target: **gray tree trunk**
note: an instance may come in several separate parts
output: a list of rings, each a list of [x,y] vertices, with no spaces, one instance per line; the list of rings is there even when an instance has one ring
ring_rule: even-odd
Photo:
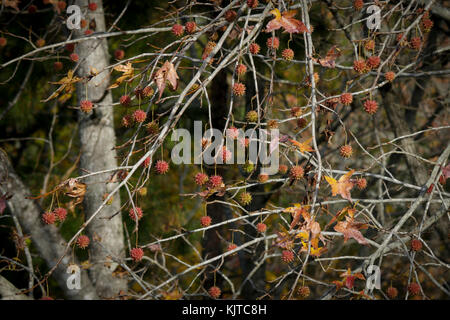
[[[85,84],[79,84],[78,89],[78,101],[89,100],[93,102],[95,107],[90,114],[79,113],[79,128],[82,153],[80,161],[82,173],[98,171],[117,167],[115,147],[115,137],[112,101],[112,94],[107,88],[110,82],[109,71],[106,70],[90,80],[87,87],[87,99]],[[116,277],[112,274],[118,265],[111,260],[111,256],[123,259],[125,255],[125,249],[121,213],[117,214],[111,219],[107,219],[120,211],[120,199],[119,194],[115,194],[112,203],[104,207],[96,217],[88,226],[87,231],[92,243],[90,247],[90,255],[93,265],[90,271],[90,275],[99,296],[103,298],[110,298],[116,296],[120,291],[127,292],[127,280]],[[109,65],[109,57],[107,43],[105,39],[84,41],[76,45],[76,52],[79,56],[80,63],[77,72],[79,76],[87,76],[92,68],[96,68],[99,72]],[[90,177],[83,181],[88,185],[84,203],[86,218],[90,217],[102,205],[104,194],[111,192],[117,184],[107,182],[111,173],[107,173]],[[80,6],[85,14],[84,18],[89,22],[95,20],[96,28],[94,32],[106,32],[102,1],[96,1],[98,8],[94,11],[86,10],[89,1],[79,0],[74,3]],[[76,30],[75,37],[83,37],[83,30]]]
[[[54,225],[44,225],[41,218],[43,211],[35,201],[25,198],[31,195],[30,190],[23,183],[12,167],[4,152],[0,152],[0,192],[12,194],[12,198],[7,201],[8,206],[13,215],[17,217],[26,234],[31,235],[32,245],[34,245],[39,253],[39,256],[45,260],[49,268],[54,267],[57,262],[64,253],[66,243]],[[70,290],[67,286],[67,279],[69,275],[66,271],[69,263],[73,262],[78,264],[77,261],[73,261],[69,250],[69,254],[64,257],[61,262],[52,274],[57,281],[60,287],[68,299],[94,299],[98,298],[94,288],[85,270],[81,270],[81,290]]]

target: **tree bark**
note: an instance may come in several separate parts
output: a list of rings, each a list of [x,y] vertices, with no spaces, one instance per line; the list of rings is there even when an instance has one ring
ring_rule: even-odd
[[[54,225],[44,225],[41,221],[41,215],[43,211],[34,200],[26,199],[31,193],[28,188],[23,183],[12,167],[4,152],[0,152],[0,192],[12,194],[12,198],[7,201],[10,210],[14,216],[16,216],[26,233],[31,235],[32,243],[36,248],[40,255],[46,262],[49,268],[54,267],[60,257],[64,255],[66,243]],[[69,275],[66,271],[69,263],[73,262],[79,264],[76,260],[72,260],[69,254],[63,258],[61,262],[52,274],[68,299],[94,299],[98,298],[86,271],[81,270],[81,290],[70,290],[67,286],[67,279]]]
[[[116,140],[115,134],[111,91],[107,89],[110,81],[109,72],[106,70],[94,77],[86,84],[78,85],[78,100],[89,100],[93,102],[95,107],[90,114],[79,112],[79,134],[82,151],[80,162],[83,173],[109,169],[117,167],[116,154],[114,149]],[[88,226],[87,231],[92,241],[90,250],[93,266],[90,270],[90,275],[99,296],[103,298],[109,298],[127,290],[126,280],[114,277],[113,273],[119,264],[112,262],[111,255],[122,260],[125,256],[124,240],[120,210],[120,197],[118,192],[110,205],[105,206],[92,222]],[[80,62],[77,72],[79,76],[88,76],[92,67],[102,72],[109,64],[109,59],[107,43],[104,39],[80,42],[76,47]],[[112,191],[117,184],[107,182],[111,174],[101,174],[86,178],[87,190],[84,201],[85,217],[89,218],[102,204],[104,195]],[[93,32],[106,32],[102,1],[96,1],[98,8],[94,11],[87,10],[87,14],[84,18],[90,22],[95,19],[96,28]],[[82,8],[87,8],[88,0],[79,0],[75,3]],[[75,37],[84,37],[82,30],[76,30]]]

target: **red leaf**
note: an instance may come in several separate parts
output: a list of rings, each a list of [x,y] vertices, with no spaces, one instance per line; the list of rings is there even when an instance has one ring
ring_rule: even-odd
[[[343,234],[344,236],[344,241],[345,243],[348,239],[353,238],[359,243],[364,245],[368,245],[367,241],[364,237],[359,230],[362,229],[367,229],[367,224],[357,222],[356,223],[352,217],[346,216],[346,221],[339,221],[334,228],[334,230]]]

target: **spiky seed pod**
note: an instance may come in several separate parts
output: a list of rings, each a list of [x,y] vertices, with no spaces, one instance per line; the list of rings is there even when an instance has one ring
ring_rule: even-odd
[[[301,298],[306,298],[310,296],[310,288],[307,286],[303,286],[298,289],[298,293]]]
[[[249,173],[253,172],[254,168],[254,164],[253,163],[249,161],[250,162],[246,162],[243,166],[243,168],[244,172]]]
[[[358,188],[358,189],[362,190],[366,188],[367,186],[367,180],[364,178],[359,178],[356,180],[356,184]]]
[[[143,161],[142,166],[145,168],[149,167],[149,166],[151,162],[151,157],[148,157]]]
[[[270,129],[277,129],[278,127],[278,122],[275,120],[269,120],[267,123],[267,127]]]
[[[140,123],[144,122],[146,119],[146,112],[142,110],[138,109],[139,110],[135,110],[133,114],[133,118],[135,122]]]
[[[150,135],[154,135],[158,133],[159,131],[159,126],[158,122],[154,121],[152,121],[146,124],[147,132]]]
[[[88,10],[95,11],[96,11],[97,7],[97,4],[95,3],[89,3],[88,8],[90,9]]]
[[[178,24],[174,24],[172,28],[172,33],[178,37],[182,36],[184,33],[184,29],[182,25]]]
[[[232,10],[228,10],[227,12],[226,10],[224,17],[225,15],[225,19],[229,22],[230,22],[234,21],[237,15],[236,11]]]
[[[84,31],[84,34],[88,36],[89,35],[93,33],[93,30],[89,29],[88,29]]]
[[[372,39],[368,40],[367,40],[364,45],[365,49],[370,51],[374,50],[375,46],[375,41]]]
[[[361,60],[355,60],[353,64],[353,68],[357,73],[362,74],[366,72],[367,68],[366,61],[363,59],[359,59]]]
[[[133,123],[133,119],[131,115],[126,115],[122,118],[121,122],[122,126],[126,127],[127,128],[132,126],[134,122]]]
[[[398,290],[394,287],[390,286],[387,291],[387,294],[390,299],[395,299],[398,295]]]
[[[29,14],[33,14],[37,12],[37,7],[34,5],[30,5],[28,8],[28,12]]]
[[[302,114],[302,109],[299,107],[292,107],[290,111],[291,116],[294,117],[300,117]]]
[[[258,5],[258,0],[247,0],[247,6],[252,9],[256,8]]]
[[[162,175],[167,173],[169,170],[169,165],[166,161],[162,160],[158,160],[155,165],[155,169],[157,173]]]
[[[307,124],[307,120],[304,118],[299,118],[301,119],[297,119],[297,126],[300,130],[301,129],[305,128]]]
[[[410,283],[407,288],[409,293],[413,296],[415,296],[419,294],[420,292],[420,288],[419,284],[418,284],[414,282],[412,283]]]
[[[364,110],[368,113],[372,115],[376,113],[378,108],[378,105],[376,101],[372,100],[366,100],[364,103]]]
[[[223,146],[222,149],[221,154],[222,152],[222,159],[223,163],[225,163],[229,161],[232,157],[232,154],[230,150],[228,150],[226,146]]]
[[[0,47],[2,47],[6,46],[7,42],[7,39],[3,37],[0,37]]]
[[[209,178],[209,183],[211,188],[216,188],[220,187],[223,183],[223,178],[219,175],[214,175]]]
[[[252,110],[248,112],[247,112],[246,116],[246,120],[249,122],[257,122],[258,120],[258,115],[257,111]]]
[[[279,170],[280,174],[286,174],[288,170],[288,169],[287,165],[282,164],[280,165],[279,166]]]
[[[67,50],[69,52],[73,52],[75,47],[75,44],[74,43],[70,43],[65,45],[65,50]]]
[[[367,64],[371,69],[375,69],[379,66],[381,61],[379,56],[372,56],[367,59]]]
[[[83,112],[88,113],[92,111],[93,105],[91,101],[87,100],[82,100],[80,103],[80,110]]]
[[[42,216],[42,221],[46,224],[51,225],[49,224],[54,224],[56,220],[56,215],[52,212],[45,212]]]
[[[384,74],[386,75],[384,75],[386,80],[390,82],[392,82],[395,78],[395,73],[391,71],[389,71]]]
[[[291,168],[289,174],[290,178],[294,180],[298,180],[302,178],[304,175],[304,170],[301,166],[297,165]]]
[[[362,9],[364,5],[364,1],[362,0],[354,0],[353,5],[354,9],[359,11],[360,10]]]
[[[352,156],[353,150],[352,152],[352,147],[349,145],[342,145],[340,149],[340,155],[345,158],[349,158]]]
[[[210,216],[203,216],[202,218],[201,216],[200,222],[203,227],[207,227],[211,224],[212,220]]]
[[[285,60],[289,61],[293,59],[294,57],[294,51],[292,49],[288,48],[287,48],[282,51],[282,56]]]
[[[314,79],[314,83],[317,85],[320,79],[319,74],[316,72],[315,71],[313,75]],[[305,80],[306,85],[311,88],[312,84],[310,80],[310,76],[308,75]]]
[[[233,243],[229,244],[227,247],[227,251],[231,251],[237,248],[237,245]]]
[[[211,287],[208,291],[209,295],[214,299],[215,299],[219,298],[221,294],[221,289],[216,286]]]
[[[353,100],[352,94],[350,93],[342,93],[340,97],[340,101],[343,105],[347,106],[351,104]]]
[[[139,195],[143,197],[147,195],[147,189],[146,187],[142,187],[138,189],[138,191]]]
[[[427,18],[424,18],[421,23],[423,28],[424,32],[430,32],[434,24],[434,23],[431,19]]]
[[[144,98],[143,89],[141,87],[137,87],[134,89],[134,93],[137,99],[142,99]]]
[[[209,178],[207,174],[200,172],[196,174],[194,178],[196,184],[200,186],[202,186],[206,184],[208,182]]]
[[[292,251],[288,250],[283,250],[282,253],[282,259],[285,263],[289,263],[293,261],[294,259],[294,255]]]
[[[79,56],[75,53],[71,53],[70,55],[70,59],[74,62],[77,62],[79,60]]]
[[[413,239],[411,242],[411,248],[412,250],[417,252],[421,250],[422,248],[422,242],[418,239]]]
[[[275,49],[276,51],[279,47],[279,41],[278,37],[271,37],[267,39],[267,43],[266,43],[268,48]]]
[[[134,208],[130,208],[129,213],[129,217],[134,221],[136,221],[136,215],[138,220],[140,220],[143,216],[143,212],[141,208],[140,207],[136,207],[136,211]]]
[[[123,106],[129,106],[131,103],[131,99],[129,95],[122,95],[119,100],[120,104]]]
[[[261,183],[267,182],[269,178],[269,175],[267,174],[262,173],[258,175],[258,181]]]
[[[226,130],[226,133],[227,137],[233,140],[236,140],[239,136],[239,131],[236,127],[232,126]]]
[[[264,233],[267,229],[267,228],[266,224],[262,223],[258,223],[257,226],[257,231],[261,233]]]
[[[242,194],[241,192],[240,198],[240,200],[239,198],[241,204],[245,206],[251,203],[252,199],[252,195],[251,194],[247,192],[243,192]]]
[[[53,210],[53,212],[60,222],[62,222],[66,219],[67,215],[67,210],[64,208],[58,207]]]
[[[250,142],[249,138],[240,138],[238,141],[240,145],[244,146],[246,148],[248,147]]]
[[[114,51],[114,57],[118,60],[123,60],[121,59],[125,58],[125,51],[122,50],[122,49],[118,49]]]
[[[244,76],[247,71],[247,67],[243,64],[238,64],[236,68],[236,73],[240,76]]]
[[[40,38],[42,39],[38,39],[36,42],[36,46],[39,48],[43,47],[43,45],[44,47],[46,43],[44,39]]]
[[[413,49],[418,50],[421,48],[422,42],[420,37],[413,37],[410,42],[410,44]]]
[[[245,94],[246,88],[244,84],[240,82],[236,82],[233,86],[233,94],[237,96],[243,96]]]
[[[131,258],[136,262],[138,262],[142,260],[144,253],[142,248],[133,248],[130,253]]]
[[[54,67],[55,71],[59,71],[63,69],[63,65],[62,62],[58,61],[57,61],[55,62],[54,63]]]
[[[77,239],[76,243],[79,248],[84,249],[88,247],[90,242],[90,240],[88,236],[84,235],[80,235]]]
[[[143,90],[142,92],[144,97],[149,97],[153,95],[154,91],[154,89],[152,87],[148,86],[146,86]]]
[[[191,21],[190,21],[185,24],[185,29],[187,33],[192,34],[196,32],[197,26],[195,22]]]
[[[260,51],[260,46],[256,43],[252,43],[251,45],[250,43],[249,49],[250,53],[255,55],[259,53]]]

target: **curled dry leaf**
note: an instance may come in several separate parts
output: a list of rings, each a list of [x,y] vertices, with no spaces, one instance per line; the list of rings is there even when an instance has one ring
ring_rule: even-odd
[[[341,52],[339,48],[335,45],[332,47],[331,47],[327,54],[325,58],[318,59],[314,58],[311,59],[316,62],[317,62],[322,66],[328,68],[335,68],[335,61],[341,54]]]
[[[134,76],[134,69],[131,62],[129,62],[125,65],[121,64],[113,68],[115,70],[119,72],[122,72],[122,76],[121,76],[107,89],[111,89],[116,88],[124,81],[130,79]]]
[[[296,15],[297,11],[295,10],[286,11],[282,13],[277,9],[269,11],[276,17],[268,23],[266,27],[266,32],[270,32],[282,28],[289,33],[299,33],[310,32],[307,28],[304,23],[299,20],[292,18]]]
[[[176,90],[178,86],[178,82],[179,78],[176,71],[174,66],[171,62],[167,61],[165,61],[165,62],[161,68],[157,70],[153,77],[158,89],[159,92],[158,103],[161,98],[167,83],[168,82],[172,90]]]

